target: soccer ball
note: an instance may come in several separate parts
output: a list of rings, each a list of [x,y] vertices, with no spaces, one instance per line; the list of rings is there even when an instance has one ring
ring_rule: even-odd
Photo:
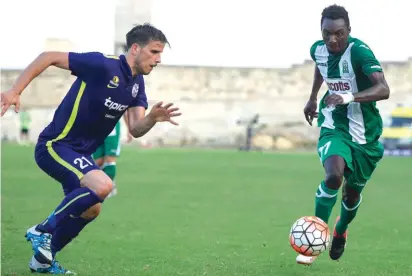
[[[328,248],[330,241],[330,232],[327,224],[321,219],[315,216],[305,216],[298,219],[293,225],[290,231],[289,239],[292,247],[297,253],[307,256],[317,256]]]

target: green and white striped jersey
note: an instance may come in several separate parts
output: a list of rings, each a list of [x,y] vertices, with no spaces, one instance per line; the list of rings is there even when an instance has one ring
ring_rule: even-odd
[[[318,126],[321,127],[321,133],[328,129],[332,129],[341,133],[343,137],[349,139],[358,144],[364,144],[378,140],[382,132],[382,119],[376,106],[376,102],[362,103],[353,102],[346,105],[339,105],[335,107],[327,107],[324,102],[323,98],[330,93],[356,93],[371,87],[373,85],[367,76],[374,72],[382,72],[381,66],[368,46],[360,40],[349,36],[349,41],[347,49],[342,54],[330,54],[327,49],[324,41],[318,41],[311,47],[310,52],[312,58],[315,62],[324,80],[328,87],[328,90],[320,102],[319,111]]]

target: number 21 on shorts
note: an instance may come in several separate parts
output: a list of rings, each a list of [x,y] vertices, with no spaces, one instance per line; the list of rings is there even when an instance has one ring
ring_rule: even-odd
[[[93,165],[93,163],[91,163],[88,159],[83,156],[80,158],[78,158],[74,159],[73,163],[76,165],[79,165],[80,169],[83,169],[91,165]]]
[[[330,141],[329,141],[323,145],[323,146],[318,149],[319,154],[320,156],[320,160],[322,164],[323,157],[327,154],[327,153],[329,149],[332,142]]]

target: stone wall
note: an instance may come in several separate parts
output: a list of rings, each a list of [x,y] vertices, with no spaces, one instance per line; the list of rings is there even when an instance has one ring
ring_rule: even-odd
[[[170,126],[165,124],[158,126],[141,141],[156,143],[162,140],[168,144],[190,143],[205,144],[235,144],[243,139],[244,127],[237,124],[238,119],[248,119],[256,113],[260,114],[261,123],[267,124],[267,128],[261,131],[272,136],[277,136],[315,140],[317,133],[317,128],[306,126],[303,116],[303,108],[310,94],[314,64],[311,60],[301,64],[285,69],[231,68],[159,66],[146,79],[147,93],[151,104],[157,101],[171,101],[180,107],[184,115],[178,119],[180,123],[179,127]],[[55,68],[49,68],[27,88],[22,99],[22,105],[35,111],[36,116],[43,116],[39,110],[49,113],[62,99],[74,79],[69,72]],[[397,103],[412,103],[412,58],[407,61],[383,63],[386,78],[391,88],[391,99],[378,104],[382,114],[386,116]],[[9,88],[20,73],[20,70],[3,70],[1,76],[1,85],[2,91]],[[326,90],[323,86],[321,94]]]

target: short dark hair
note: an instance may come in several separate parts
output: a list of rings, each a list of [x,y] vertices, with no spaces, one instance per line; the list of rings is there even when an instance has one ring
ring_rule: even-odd
[[[170,45],[166,37],[162,31],[154,27],[154,26],[149,23],[145,23],[143,24],[134,26],[126,35],[126,44],[128,49],[135,43],[142,47],[146,46],[150,41],[159,41],[170,46]]]
[[[322,13],[321,22],[321,26],[325,17],[333,20],[339,19],[343,19],[348,28],[349,26],[350,28],[350,22],[349,18],[348,13],[344,7],[334,4],[325,8]]]

